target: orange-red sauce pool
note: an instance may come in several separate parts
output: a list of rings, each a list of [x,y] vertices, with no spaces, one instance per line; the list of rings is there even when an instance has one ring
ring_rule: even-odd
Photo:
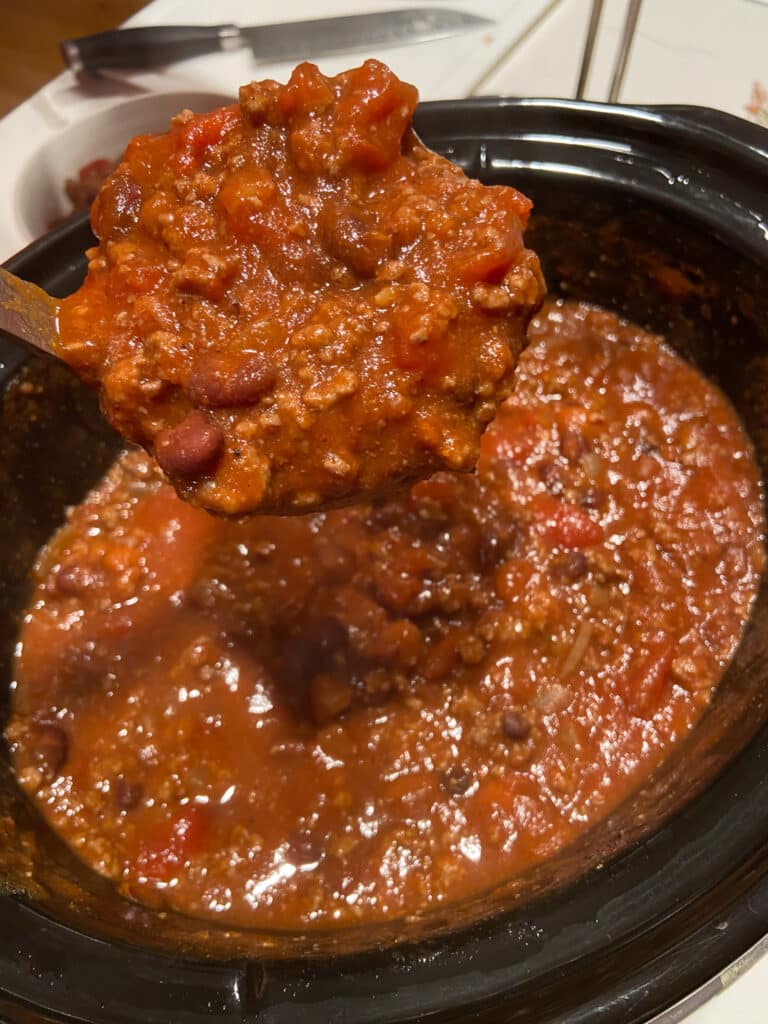
[[[516,391],[486,434],[476,475],[439,474],[387,502],[286,519],[218,520],[180,501],[145,455],[123,456],[41,554],[16,663],[15,711],[9,728],[18,778],[51,824],[87,862],[137,900],[236,923],[301,928],[394,918],[475,893],[554,853],[604,815],[640,783],[693,727],[738,641],[764,565],[760,485],[749,442],[723,395],[658,339],[589,306],[554,304],[534,323]]]

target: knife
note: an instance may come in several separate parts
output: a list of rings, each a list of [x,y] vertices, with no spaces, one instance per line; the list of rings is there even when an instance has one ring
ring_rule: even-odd
[[[436,40],[494,24],[490,19],[458,10],[438,7],[401,9],[362,14],[239,28],[235,24],[149,26],[108,31],[63,41],[60,46],[65,63],[75,72],[120,68],[150,68],[213,52],[250,46],[256,58],[272,62],[303,59],[355,51]]]

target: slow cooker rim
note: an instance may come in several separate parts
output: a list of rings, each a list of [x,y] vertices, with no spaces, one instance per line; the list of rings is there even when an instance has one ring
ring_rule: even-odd
[[[657,961],[665,956],[663,949],[648,963],[646,972],[656,989],[650,994],[650,983],[639,975],[633,979],[636,1002],[641,1014],[636,1020],[648,1020],[648,1014],[674,1002],[682,993],[681,984],[692,990],[749,946],[768,928],[768,864],[761,871],[760,861],[767,861],[768,841],[755,843],[739,865],[744,874],[733,880],[738,895],[731,899],[725,893],[719,913],[689,931],[689,961],[673,972],[674,976],[659,977]],[[422,106],[421,111],[430,116],[463,110],[466,115],[481,110],[554,111],[579,114],[619,116],[621,125],[667,124],[674,127],[687,119],[684,109],[712,114],[716,122],[721,115],[703,108],[615,107],[610,105],[561,101],[482,98],[465,101],[446,101]],[[86,218],[81,216],[34,243],[6,265],[33,278],[44,271],[40,265],[50,259],[51,250],[65,249],[85,232]],[[738,792],[745,779],[734,780],[751,751],[754,769],[756,757],[761,769],[768,743],[767,726],[726,770],[683,814],[690,814],[703,802],[713,800],[713,792],[731,781],[736,783],[731,791]],[[554,1022],[606,1022],[618,1020],[627,995],[626,989],[612,1002],[607,993],[575,1014],[549,1018]],[[760,807],[767,806],[768,786],[754,770],[749,777],[754,786],[747,809],[753,811],[751,832],[756,832],[755,823],[768,823],[768,811],[760,817]],[[768,161],[768,132],[764,132],[766,145],[755,147],[751,130],[750,141],[730,139],[728,145],[751,163],[756,154]],[[0,987],[22,999],[28,998],[13,981],[13,966],[0,958]],[[609,868],[626,863],[626,857],[647,855],[659,834],[639,848],[625,852]],[[476,1006],[495,996],[486,983],[484,992],[475,991],[473,998]],[[733,839],[738,831],[739,821],[729,820],[721,826]],[[4,896],[0,898],[0,922],[9,900],[20,906],[12,897]],[[43,926],[47,929],[67,928],[47,920]],[[593,876],[578,881],[577,886],[593,885]],[[393,1021],[407,1019],[400,1014],[386,1018]],[[669,121],[665,120],[665,110],[674,111]],[[228,968],[235,973],[239,977],[240,966]],[[691,907],[681,907],[676,914],[683,914]],[[412,1012],[414,1008],[407,1008],[401,999],[403,1011]],[[704,130],[697,121],[692,130]],[[25,911],[43,917],[28,907]],[[46,985],[39,986],[42,997]]]

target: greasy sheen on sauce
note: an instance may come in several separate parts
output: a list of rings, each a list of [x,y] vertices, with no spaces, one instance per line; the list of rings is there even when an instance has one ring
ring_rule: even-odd
[[[257,81],[240,89],[240,103],[202,115],[180,114],[167,134],[135,138],[93,205],[92,224],[100,244],[90,251],[87,281],[60,309],[60,354],[84,379],[100,387],[102,406],[121,435],[154,451],[164,471],[185,499],[219,513],[302,512],[388,493],[397,485],[428,476],[437,469],[468,470],[476,464],[480,434],[509,390],[529,319],[542,300],[543,286],[537,258],[524,248],[523,233],[532,204],[512,187],[483,185],[422,145],[410,127],[418,91],[372,60],[330,79],[309,63],[298,66],[287,84]]]
[[[555,853],[633,791],[693,727],[735,648],[763,567],[761,495],[756,466],[741,424],[720,392],[654,336],[588,306],[554,304],[534,323],[515,392],[486,433],[476,476],[441,473],[386,502],[294,518],[219,519],[180,501],[143,453],[125,454],[41,554],[18,650],[14,715],[8,731],[18,778],[50,823],[85,861],[138,901],[246,925],[312,928],[396,918],[474,894]]]

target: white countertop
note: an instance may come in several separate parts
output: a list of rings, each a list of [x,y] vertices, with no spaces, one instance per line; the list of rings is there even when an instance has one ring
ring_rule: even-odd
[[[154,93],[202,93],[233,96],[240,82],[259,77],[285,78],[290,65],[255,64],[248,50],[192,60],[153,74],[124,73],[92,84],[87,91],[66,71],[0,122],[0,259],[7,257],[34,237],[21,212],[24,186],[40,163],[56,188],[85,161],[105,154],[98,132],[111,139],[122,125],[130,135],[140,130],[126,113],[115,114],[116,105],[149,97],[156,117],[169,115]],[[718,108],[768,125],[768,0],[644,0],[621,100],[633,103],[696,104]],[[362,56],[380,56],[402,77],[418,84],[423,100],[483,94],[560,97],[573,95],[591,0],[439,0],[442,6],[455,6],[495,19],[494,27],[431,43],[378,51],[374,43]],[[668,1024],[764,1024],[768,1018],[768,959],[763,955],[768,939],[708,986],[659,1019]],[[226,21],[255,24],[277,20],[275,5],[267,0],[217,0],[213,16],[209,0],[156,0],[132,19],[131,24]],[[627,0],[606,0],[586,98],[605,99]],[[281,17],[295,19],[391,8],[405,0],[292,0]],[[323,70],[331,75],[354,63],[354,55],[320,61]]]
[[[768,88],[768,0],[643,0],[620,101],[636,104],[692,104],[713,107],[747,118],[753,85],[761,80]],[[572,96],[578,74],[582,46],[591,5],[590,0],[561,0],[496,70],[482,82],[482,92],[534,96]],[[596,100],[606,100],[615,55],[627,5],[626,0],[606,0],[586,98]],[[768,94],[763,102],[768,124]]]

